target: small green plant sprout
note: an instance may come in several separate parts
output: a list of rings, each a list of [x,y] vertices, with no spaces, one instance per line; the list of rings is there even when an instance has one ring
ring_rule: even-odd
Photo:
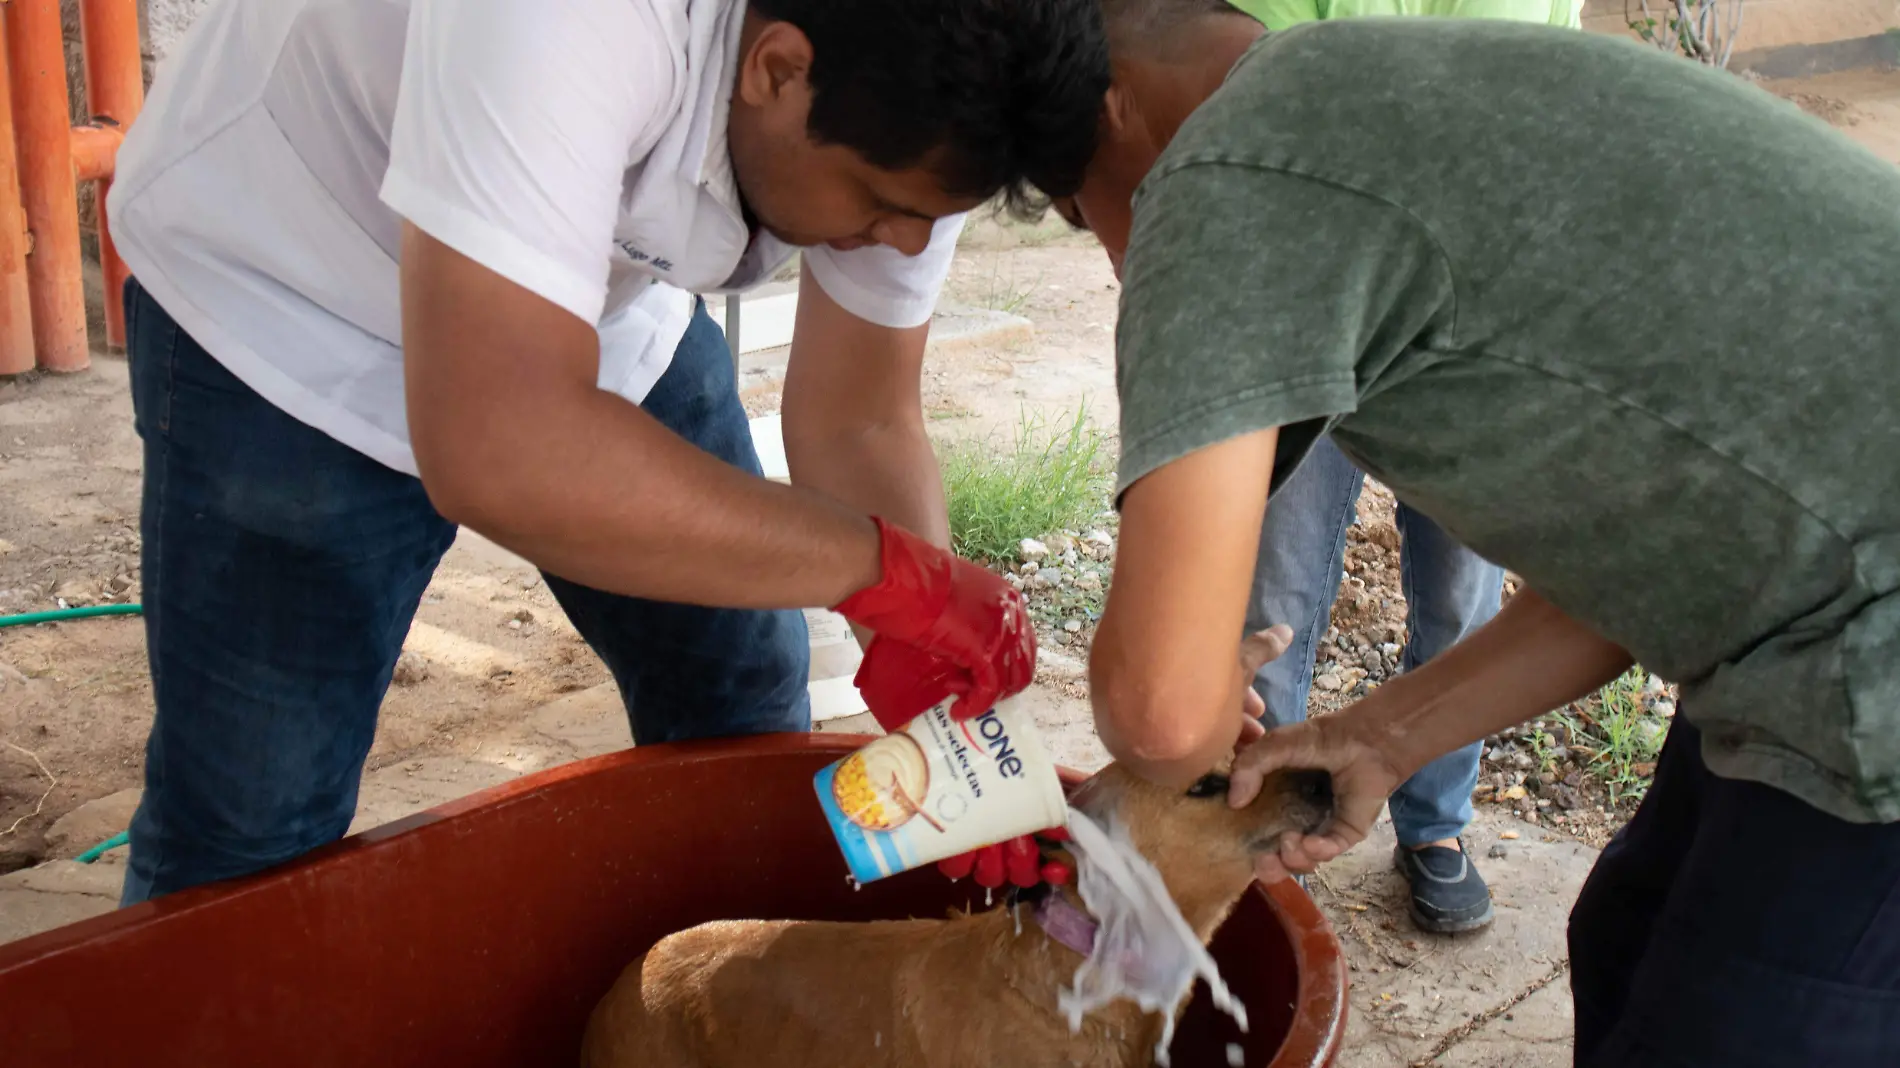
[[[1556,741],[1546,728],[1541,720],[1533,724],[1527,736],[1527,740],[1540,771],[1547,774],[1554,769],[1556,763],[1553,752],[1557,745]]]
[[[1612,803],[1640,799],[1646,790],[1667,730],[1667,719],[1653,712],[1644,699],[1649,673],[1638,664],[1598,692],[1592,702],[1580,703],[1569,720],[1575,751],[1588,756],[1587,770],[1606,785]]]

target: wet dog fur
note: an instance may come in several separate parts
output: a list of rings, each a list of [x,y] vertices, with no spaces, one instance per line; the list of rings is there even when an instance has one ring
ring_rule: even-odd
[[[1081,1065],[1128,1068],[1150,1065],[1163,1020],[1124,1000],[1095,1011],[1074,1034],[1057,1006],[1057,990],[1069,984],[1083,957],[1050,937],[1026,914],[1020,926],[1005,908],[943,919],[844,923],[807,921],[716,921],[664,938],[625,970],[592,1014],[583,1042],[582,1068],[824,1068],[843,1063],[871,1067],[977,1068]],[[1271,775],[1252,805],[1236,811],[1227,804],[1224,776],[1211,775],[1184,794],[1154,786],[1112,764],[1083,785],[1071,802],[1100,823],[1114,817],[1157,869],[1184,917],[1205,945],[1251,883],[1254,861],[1288,830],[1312,831],[1331,814],[1331,785],[1324,772],[1292,771]]]

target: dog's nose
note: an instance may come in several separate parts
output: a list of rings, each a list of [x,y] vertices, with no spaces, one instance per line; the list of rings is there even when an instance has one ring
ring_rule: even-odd
[[[1293,786],[1300,798],[1324,812],[1330,812],[1334,802],[1334,790],[1330,772],[1318,769],[1302,769],[1293,772],[1291,776]]]

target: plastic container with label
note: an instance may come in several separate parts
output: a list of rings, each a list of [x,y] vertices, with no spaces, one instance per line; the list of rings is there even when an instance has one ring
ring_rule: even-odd
[[[951,718],[952,697],[903,726],[820,771],[813,781],[824,813],[854,878],[863,883],[1067,822],[1067,806],[1060,778],[1026,710],[1009,700],[982,715],[959,721]]]

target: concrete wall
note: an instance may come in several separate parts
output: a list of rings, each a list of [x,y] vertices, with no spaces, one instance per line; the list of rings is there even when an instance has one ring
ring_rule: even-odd
[[[213,0],[138,0],[146,84],[150,84],[157,61],[169,53],[191,23]],[[75,121],[82,121],[86,115],[83,85],[78,7],[77,0],[62,0],[62,19],[65,32],[69,88]]]
[[[210,4],[212,0],[139,0],[142,30],[145,37],[148,62],[166,55],[198,14]]]

